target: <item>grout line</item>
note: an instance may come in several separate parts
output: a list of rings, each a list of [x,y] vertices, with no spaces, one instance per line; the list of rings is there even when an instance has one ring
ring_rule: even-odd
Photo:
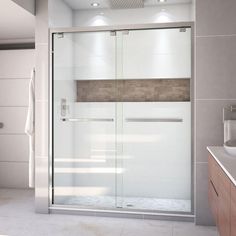
[[[0,133],[0,137],[2,135],[27,135],[24,133]]]
[[[198,98],[194,99],[197,101],[236,101],[236,98],[232,98],[228,99],[227,98],[223,99],[219,99],[215,98],[214,99],[210,98],[209,99],[205,98],[196,99]]]
[[[1,77],[0,76],[0,81],[3,80],[30,80],[30,78],[28,77],[22,78],[24,77],[21,78],[17,77],[13,78]]]
[[[225,37],[236,37],[236,34],[230,34],[228,35],[210,35],[200,36],[196,36],[196,38],[210,38]]]
[[[9,105],[11,106],[4,105],[0,105],[0,108],[28,108],[28,105],[20,106],[22,105],[16,106],[18,105]]]
[[[0,160],[0,163],[29,163],[29,161],[6,161],[2,160],[4,161]]]

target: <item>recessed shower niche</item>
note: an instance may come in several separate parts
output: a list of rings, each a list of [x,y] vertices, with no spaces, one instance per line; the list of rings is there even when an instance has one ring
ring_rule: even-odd
[[[82,209],[97,209],[136,212],[165,212],[189,214],[192,212],[192,187],[191,128],[191,27],[179,28],[143,29],[113,31],[75,32],[53,32],[52,86],[52,205]]]

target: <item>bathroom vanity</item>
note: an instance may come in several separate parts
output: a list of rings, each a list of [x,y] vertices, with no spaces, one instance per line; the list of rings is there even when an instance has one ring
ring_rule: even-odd
[[[236,181],[236,157],[231,156],[225,152],[224,147],[209,147],[207,148],[210,153],[208,160],[208,196],[210,207],[218,229],[221,236],[236,236]]]

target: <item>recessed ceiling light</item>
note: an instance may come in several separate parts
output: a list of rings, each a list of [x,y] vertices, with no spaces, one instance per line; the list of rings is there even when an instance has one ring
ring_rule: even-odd
[[[98,7],[100,4],[98,2],[94,2],[90,4],[92,5],[90,6],[94,7]]]
[[[158,0],[158,2],[163,3],[167,1],[168,0]]]

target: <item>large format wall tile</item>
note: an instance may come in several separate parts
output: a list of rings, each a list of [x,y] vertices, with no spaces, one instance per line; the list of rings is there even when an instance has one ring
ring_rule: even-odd
[[[48,36],[49,32],[48,21],[48,0],[37,0],[36,3],[36,14],[35,27],[36,29],[35,34],[35,38],[36,44],[43,43],[48,43]]]
[[[35,181],[36,185],[35,190],[35,209],[37,213],[48,213],[49,200],[48,197],[49,181],[48,177],[49,175],[48,170],[49,166],[48,165],[49,161],[49,157],[47,156],[35,156]]]
[[[235,34],[236,32],[235,21],[236,23],[236,16],[235,12],[236,6],[236,1],[234,0],[196,0],[196,19],[197,25],[196,23],[197,36],[212,35],[218,35]]]
[[[0,134],[24,134],[25,124],[26,123],[27,107],[0,107],[0,123],[1,121],[4,125],[3,128],[0,129]]]
[[[35,53],[33,49],[31,50],[27,49],[29,50],[1,50],[0,53],[0,79],[3,78],[5,79],[10,78],[30,78],[31,72],[35,65]]]
[[[236,99],[236,84],[235,80],[236,76],[236,68],[235,64],[236,58],[236,50],[233,49],[236,48],[236,36],[228,36],[226,37],[215,37],[197,38],[197,53],[196,62],[197,66],[196,70],[197,76],[196,84],[197,88],[197,98],[206,99],[204,98],[213,99]]]
[[[36,102],[36,106],[35,115],[36,119],[35,120],[35,138],[36,142],[35,149],[35,155],[40,156],[44,156],[48,155],[48,111],[48,103],[46,102]]]
[[[0,187],[5,188],[28,188],[28,170],[29,166],[28,163],[17,163],[1,162],[0,167]]]
[[[35,91],[35,97],[36,101],[39,100],[43,101],[48,100],[48,93],[49,95],[48,89],[49,79],[48,74],[48,52],[49,50],[48,45],[46,45],[36,44],[36,72]]]
[[[23,134],[24,135],[0,135],[0,148],[1,152],[0,159],[0,163],[1,161],[5,161],[12,162],[10,161],[17,162],[24,162],[28,161],[29,157],[29,140],[28,136]]]
[[[214,225],[214,221],[211,212],[208,201],[208,164],[206,163],[197,163],[196,168],[196,191],[197,195],[196,202],[196,207],[195,211],[196,217],[196,224],[201,225]]]
[[[0,106],[28,106],[28,98],[29,94],[28,89],[29,91],[29,79],[7,79],[1,80],[0,78]]]
[[[208,153],[206,149],[207,146],[223,146],[223,108],[232,104],[236,104],[236,100],[198,100],[196,103],[196,130],[197,128],[196,135],[196,162],[207,162]]]

